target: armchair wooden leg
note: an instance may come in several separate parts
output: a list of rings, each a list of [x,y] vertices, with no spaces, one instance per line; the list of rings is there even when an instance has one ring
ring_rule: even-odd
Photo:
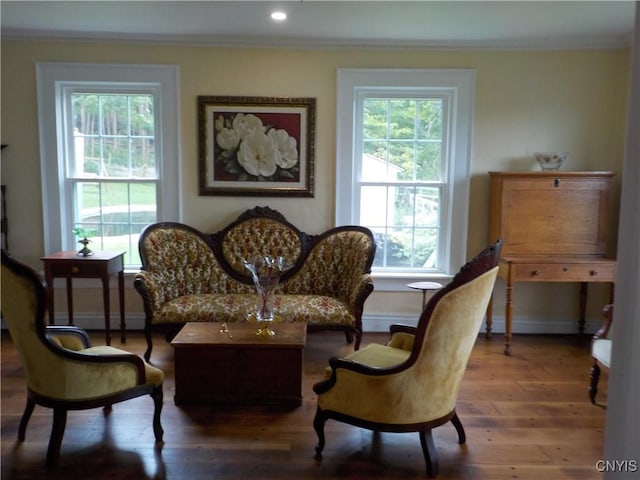
[[[153,427],[156,443],[161,443],[163,440],[163,435],[164,431],[161,424],[161,413],[163,405],[163,392],[162,385],[154,388],[151,394],[151,396],[154,402],[154,408]]]
[[[434,444],[431,429],[419,432],[420,440],[426,464],[427,475],[432,478],[436,477],[439,472],[439,465],[437,451]]]
[[[151,328],[146,326],[145,325],[144,333],[147,347],[144,354],[144,359],[148,362],[150,362],[150,357],[153,345],[152,342]]]
[[[324,449],[325,443],[324,426],[326,419],[321,410],[318,407],[313,422],[314,429],[318,437],[318,444],[315,449],[316,453],[315,458],[319,460],[322,458],[322,450]]]
[[[26,432],[27,425],[34,409],[36,403],[32,399],[28,397],[24,412],[21,419],[19,426],[18,433],[18,439],[21,443],[25,440]]]
[[[589,396],[592,403],[595,404],[595,400],[597,392],[598,391],[597,386],[599,381],[600,373],[600,367],[595,359],[591,369],[590,374],[591,380],[589,390]]]
[[[53,424],[48,449],[46,463],[48,468],[52,468],[58,464],[62,440],[66,424],[67,410],[63,408],[54,408],[54,413]]]
[[[466,441],[466,434],[462,424],[459,418],[455,412],[454,415],[451,420],[458,434],[458,443],[463,445]]]

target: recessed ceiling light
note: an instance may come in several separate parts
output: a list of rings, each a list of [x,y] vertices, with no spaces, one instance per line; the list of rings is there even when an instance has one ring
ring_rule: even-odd
[[[287,16],[287,15],[285,12],[281,11],[275,11],[271,13],[271,18],[276,21],[282,21],[286,20]]]

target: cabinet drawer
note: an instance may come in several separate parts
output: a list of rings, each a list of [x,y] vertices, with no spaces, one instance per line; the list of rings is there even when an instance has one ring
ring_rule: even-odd
[[[597,264],[578,263],[580,264],[566,263],[542,264],[537,263],[511,264],[514,281],[569,282],[613,282],[615,279],[615,263]]]
[[[86,262],[56,262],[49,265],[53,277],[65,277],[69,276],[76,277],[91,277],[102,276],[105,271],[105,266],[96,263]]]

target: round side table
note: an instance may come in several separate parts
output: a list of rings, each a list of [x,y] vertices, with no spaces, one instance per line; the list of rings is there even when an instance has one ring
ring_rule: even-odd
[[[423,303],[422,307],[426,306],[426,296],[428,291],[435,291],[440,289],[444,286],[438,282],[428,281],[420,281],[416,282],[408,283],[407,287],[418,290],[422,290],[423,299]]]

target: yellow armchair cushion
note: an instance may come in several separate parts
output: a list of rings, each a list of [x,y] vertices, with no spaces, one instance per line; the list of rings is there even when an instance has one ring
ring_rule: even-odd
[[[90,355],[106,356],[111,355],[116,355],[129,354],[131,353],[111,346],[95,346],[83,350],[79,353]],[[164,372],[144,361],[144,366],[146,381],[146,383],[156,385],[162,385],[164,378]]]
[[[346,356],[345,358],[351,361],[374,368],[389,368],[400,364],[407,360],[411,351],[384,345],[374,344],[370,344],[365,347]],[[331,377],[332,368],[328,366],[325,373],[327,378]]]
[[[346,359],[374,368],[389,368],[400,364],[407,360],[411,352],[403,349],[377,344],[371,344],[346,356]]]
[[[393,347],[393,348],[406,350],[410,352],[413,348],[415,336],[412,334],[404,332],[397,332],[392,335],[390,340],[386,346]]]
[[[59,347],[74,351],[78,351],[83,349],[85,347],[81,339],[76,336],[64,335],[52,335],[49,339],[50,341]]]

